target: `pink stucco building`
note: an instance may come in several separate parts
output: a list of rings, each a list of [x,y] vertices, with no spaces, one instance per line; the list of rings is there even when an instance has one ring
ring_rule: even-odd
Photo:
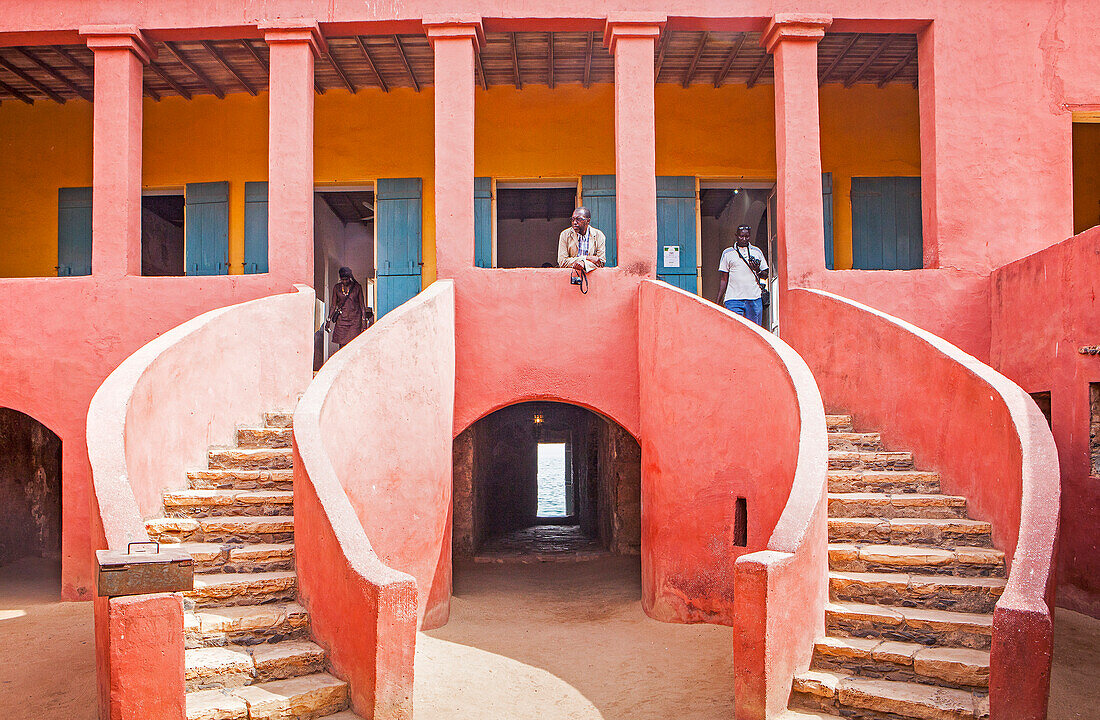
[[[1095,60],[1097,5],[1091,0],[980,2],[854,0],[566,2],[342,3],[278,0],[256,3],[39,0],[0,12],[0,423],[4,429],[0,563],[28,553],[60,556],[64,598],[95,601],[102,718],[200,717],[185,654],[209,639],[195,610],[205,599],[175,595],[96,597],[94,551],[154,537],[202,551],[240,538],[194,518],[224,499],[228,518],[244,490],[218,482],[272,482],[258,503],[294,520],[241,541],[295,548],[275,573],[296,574],[297,601],[342,693],[324,712],[349,706],[363,718],[410,717],[414,629],[446,623],[453,554],[476,550],[490,527],[476,459],[488,417],[525,402],[582,407],[594,437],[627,449],[614,487],[594,464],[590,506],[578,499],[578,523],[612,551],[640,553],[645,611],[658,620],[734,625],[737,718],[778,717],[790,707],[928,717],[1044,718],[1048,688],[1053,604],[1100,615],[1100,336],[1097,301],[1100,229],[1100,65]],[[718,256],[742,223],[769,260],[772,302],[762,331],[716,306]],[[352,267],[381,320],[311,377],[310,333],[340,266]],[[579,202],[608,236],[608,262],[583,296],[556,265],[557,235]],[[901,637],[910,654],[864,678],[874,642]],[[751,428],[760,451],[730,453],[730,428]],[[245,693],[210,717],[245,717],[255,699]],[[265,429],[233,435],[274,410]],[[239,440],[239,455],[212,449]]]

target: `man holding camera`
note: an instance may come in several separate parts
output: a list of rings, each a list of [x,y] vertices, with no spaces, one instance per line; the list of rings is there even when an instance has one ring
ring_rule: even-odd
[[[742,224],[737,230],[735,245],[726,249],[722,254],[719,266],[720,278],[717,302],[729,310],[757,324],[762,326],[763,312],[762,294],[758,280],[767,276],[768,267],[763,254],[760,249],[751,244],[751,227]]]
[[[581,206],[572,213],[571,226],[559,235],[558,258],[558,266],[564,268],[572,268],[589,272],[598,267],[604,267],[606,260],[606,238],[600,230],[591,226],[591,214],[588,208]]]

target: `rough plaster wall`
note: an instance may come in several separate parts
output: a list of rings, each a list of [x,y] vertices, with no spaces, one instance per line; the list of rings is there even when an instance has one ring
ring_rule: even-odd
[[[0,565],[23,556],[60,558],[60,481],[61,443],[59,438],[45,427],[28,416],[3,407],[0,411]]]
[[[537,486],[534,480],[537,469],[537,445],[532,427],[530,408],[523,405],[507,407],[485,418],[477,434],[474,452],[477,459],[474,472],[474,485],[478,502],[475,511],[478,534],[475,538],[475,545],[489,535],[506,532],[533,525],[537,504]]]
[[[467,557],[473,554],[478,533],[475,521],[475,503],[473,475],[475,459],[474,449],[476,441],[477,425],[465,429],[454,441],[453,446],[452,475],[453,479],[453,524],[452,531],[454,557]]]
[[[142,208],[142,237],[142,275],[147,276],[177,276],[184,275],[184,229],[169,222],[150,210]]]
[[[603,421],[598,422],[598,459],[601,518],[601,536],[610,551],[617,554],[640,554],[640,503],[641,461],[640,446],[629,433],[615,423]]]

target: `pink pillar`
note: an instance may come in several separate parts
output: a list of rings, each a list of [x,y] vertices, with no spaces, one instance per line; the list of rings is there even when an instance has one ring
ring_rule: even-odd
[[[428,16],[423,21],[434,51],[435,153],[434,192],[437,278],[453,278],[474,263],[474,62],[482,30],[479,18],[436,17]]]
[[[825,270],[817,61],[817,45],[832,20],[827,15],[778,14],[769,22],[761,42],[774,57],[776,146],[778,175],[777,190],[778,250],[777,266],[781,295],[790,286],[813,286],[815,277],[823,276]]]
[[[143,66],[156,54],[137,26],[87,26],[79,30],[94,55],[92,258],[92,274],[116,276],[141,274],[141,207]]]
[[[269,272],[285,277],[288,282],[313,283],[314,123],[314,58],[322,56],[324,40],[315,21],[303,19],[287,19],[260,26],[270,50],[268,192],[269,238]]]
[[[654,46],[666,18],[642,13],[624,13],[609,14],[604,40],[614,58],[615,68],[616,206],[618,263],[627,273],[643,276],[655,276],[657,246],[654,96]]]

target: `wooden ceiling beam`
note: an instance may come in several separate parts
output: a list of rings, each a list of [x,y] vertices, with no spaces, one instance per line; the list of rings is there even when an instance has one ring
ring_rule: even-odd
[[[848,88],[860,79],[870,68],[878,58],[892,43],[894,35],[888,35],[858,69],[853,72],[844,82],[844,87]]]
[[[63,105],[66,101],[64,97],[35,79],[20,68],[9,62],[6,58],[0,57],[0,67],[4,68],[17,77],[49,98]]]
[[[192,93],[185,88],[167,74],[166,71],[154,62],[150,62],[147,67],[156,75],[167,84],[179,95],[188,100],[192,99]]]
[[[327,50],[326,57],[348,90],[353,94],[357,92],[357,88],[351,80],[348,74],[335,56],[333,49],[331,44],[326,43]]]
[[[554,66],[555,64],[555,39],[554,32],[550,30],[547,34],[548,49],[547,54],[548,87],[552,90],[555,86]]]
[[[518,89],[522,89],[523,85],[521,72],[518,59],[517,37],[515,32],[509,33],[510,41],[510,49],[512,64],[513,80],[514,86]]]
[[[79,71],[87,78],[94,81],[94,72],[93,68],[85,64],[69,51],[63,47],[57,46],[50,46],[51,50],[69,63]]]
[[[214,59],[252,96],[257,96],[257,91],[244,78],[228,61],[218,48],[208,41],[203,41],[201,44]]]
[[[356,43],[360,50],[368,66],[375,78],[377,85],[385,92],[389,92],[389,86],[382,77],[362,37],[357,35],[355,37]]]
[[[200,69],[185,57],[175,43],[169,41],[165,41],[164,46],[174,58],[190,72],[213,94],[220,99],[224,99],[225,92]]]
[[[417,92],[421,92],[421,86],[412,68],[399,37],[394,33],[391,37],[393,43],[399,54],[405,68],[414,87]]]
[[[29,96],[8,84],[0,81],[0,89],[15,98],[29,105],[33,105],[33,99]]]
[[[835,70],[846,57],[850,51],[862,36],[859,32],[850,37],[837,55],[821,74],[819,77],[819,86],[823,85]]]
[[[585,57],[585,62],[583,82],[583,87],[586,89],[590,87],[591,69],[594,41],[594,33],[590,31],[588,33]]]
[[[488,90],[488,83],[482,59],[480,46],[475,50],[475,69],[478,80],[483,90]]]
[[[912,62],[916,59],[918,50],[914,48],[885,75],[878,83],[877,87],[882,88],[891,81]]]
[[[771,53],[765,53],[758,62],[747,81],[747,87],[751,89],[753,87],[757,84],[763,73],[771,57]]]
[[[26,47],[15,47],[11,49],[20,54],[40,69],[61,83],[84,100],[91,102],[93,100],[91,91],[81,87],[56,69],[44,61]]]
[[[657,56],[655,62],[655,79],[659,76],[663,65],[668,46],[670,44],[672,32],[666,29],[661,34],[658,44]]]
[[[697,46],[696,51],[682,81],[682,87],[688,88],[695,75],[697,66],[702,54],[709,39],[709,31],[704,31]]]
[[[747,33],[742,32],[725,60],[721,69],[715,77],[714,83],[714,87],[718,88],[724,83],[730,72],[734,63],[740,54],[746,40]]]

